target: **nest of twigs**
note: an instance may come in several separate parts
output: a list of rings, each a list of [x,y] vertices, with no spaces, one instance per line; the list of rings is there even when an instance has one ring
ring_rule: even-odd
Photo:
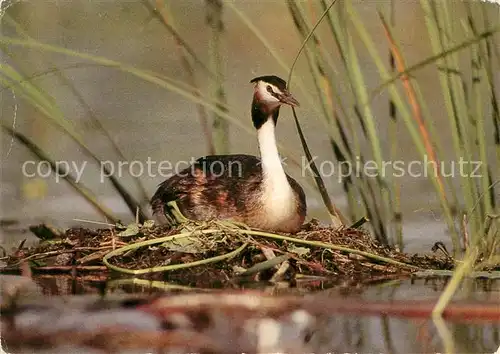
[[[132,224],[128,226],[116,225],[100,229],[72,228],[63,232],[41,225],[31,228],[42,239],[36,246],[29,248],[21,247],[13,254],[4,258],[6,265],[2,271],[14,272],[27,263],[33,272],[109,272],[198,286],[213,286],[213,282],[224,282],[238,280],[291,281],[312,276],[318,276],[359,282],[386,276],[400,276],[427,269],[453,269],[453,260],[443,253],[423,256],[405,254],[375,241],[366,231],[349,228],[333,229],[313,221],[305,225],[299,233],[293,235],[275,234],[251,230],[241,225],[228,222],[185,222],[173,227],[157,225],[150,221],[143,224]]]

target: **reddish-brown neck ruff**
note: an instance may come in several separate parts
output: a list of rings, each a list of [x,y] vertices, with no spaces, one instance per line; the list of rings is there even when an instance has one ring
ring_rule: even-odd
[[[251,112],[252,116],[252,121],[254,126],[258,131],[262,126],[263,124],[267,122],[268,119],[272,119],[274,125],[276,125],[280,110],[280,106],[275,107],[273,108],[269,105],[264,103],[258,98],[258,94],[256,93],[252,102],[252,108]]]

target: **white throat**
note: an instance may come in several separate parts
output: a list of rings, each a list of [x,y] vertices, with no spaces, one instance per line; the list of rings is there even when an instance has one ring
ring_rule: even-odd
[[[266,207],[271,214],[276,218],[280,218],[288,216],[291,209],[295,208],[294,201],[294,196],[281,162],[276,143],[275,130],[275,125],[273,119],[269,118],[258,130],[258,140],[261,158],[263,176],[264,190],[264,198]]]

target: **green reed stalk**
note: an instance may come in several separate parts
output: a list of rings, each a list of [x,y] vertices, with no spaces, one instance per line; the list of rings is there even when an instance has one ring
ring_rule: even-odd
[[[359,65],[357,53],[352,41],[352,36],[348,35],[348,44],[347,59],[349,64],[349,68],[355,81],[353,85],[357,102],[361,102],[361,110],[374,159],[377,166],[377,183],[382,199],[382,206],[380,212],[381,221],[385,227],[389,222],[389,213],[391,213],[393,206],[389,189],[389,184],[392,179],[387,176],[383,176],[383,162],[382,151],[380,141],[377,133],[374,115],[368,101],[369,96],[367,90],[365,81]],[[355,12],[351,2],[346,2],[346,12],[350,17],[354,16]],[[360,26],[360,22],[356,23],[352,22],[357,30]],[[386,234],[383,238],[387,238]]]
[[[233,11],[242,22],[261,43],[266,48],[269,53],[284,70],[285,71],[290,72],[290,68],[274,46],[273,47],[267,38],[260,29],[256,27],[250,18],[236,7],[232,1],[228,0],[224,2],[225,7]],[[301,91],[301,96],[306,99],[301,99],[301,102],[305,101],[309,103],[312,109],[321,115],[322,111],[320,105],[316,104],[315,100],[299,75],[294,78],[295,88]],[[287,154],[286,150],[283,147],[279,146],[281,152],[283,156],[287,156],[288,160],[295,166],[301,166],[296,160],[293,155]],[[314,179],[313,176],[307,176],[309,177],[306,181],[307,185],[312,187],[313,185],[310,181]],[[322,120],[325,124],[325,128],[329,131],[333,129],[332,125]],[[355,201],[351,205],[357,206],[359,204]],[[354,221],[360,218],[353,218]],[[317,193],[317,188],[313,190]],[[360,215],[365,215],[364,213],[360,213]]]
[[[151,71],[136,68],[126,64],[99,56],[91,55],[60,47],[42,43],[35,41],[22,40],[4,36],[0,36],[0,45],[4,44],[6,45],[26,47],[73,57],[92,62],[98,65],[108,67],[125,73],[133,76],[179,95],[195,103],[200,104],[209,110],[216,113],[220,116],[246,133],[253,135],[255,131],[249,124],[243,122],[235,116],[227,113],[227,105],[224,105],[224,110],[220,109],[218,105],[214,105],[211,101],[204,97],[193,94],[194,89],[183,83],[164,75],[161,75]],[[300,166],[300,163],[279,144],[277,145],[280,149],[289,159],[295,165]],[[30,80],[20,77],[20,84],[29,84]],[[69,124],[68,129],[72,128],[71,122],[65,121]],[[76,130],[72,130],[71,133],[76,135]]]
[[[329,105],[329,99],[327,90],[323,90],[321,83],[328,82],[328,80],[324,74],[325,70],[322,56],[318,52],[316,46],[306,44],[304,53],[305,53],[308,65],[312,75],[315,89],[320,101],[321,112],[330,125],[333,120],[333,114],[330,106]],[[297,3],[293,0],[289,0],[287,3],[295,25],[302,37],[303,42],[311,32],[311,28],[306,23],[304,18],[299,10]],[[313,34],[312,38],[314,42],[318,42],[318,40]],[[340,138],[335,140],[340,141]]]
[[[397,181],[397,179],[393,179],[392,188],[394,195],[393,221],[395,234],[394,237],[396,244],[400,250],[404,250],[403,233],[403,222],[402,224],[403,215],[401,208],[401,185]],[[390,157],[391,161],[395,161],[397,157],[399,143],[398,134],[398,119],[396,106],[393,101],[389,97],[389,129],[390,151]],[[395,57],[393,52],[388,48],[388,55],[391,72],[395,74],[396,70]],[[390,23],[394,28],[396,20],[395,5],[394,0],[391,0],[390,7]]]
[[[340,96],[335,89],[336,79],[331,75],[334,70],[332,61],[325,55],[321,40],[313,34],[311,43],[305,47],[305,52],[318,96],[320,100],[323,116],[328,125],[333,128],[329,130],[333,152],[338,162],[350,161],[351,167],[355,165],[358,159],[365,161],[360,151],[360,146],[353,122],[357,119],[362,127],[366,126],[359,109],[345,110],[342,106]],[[381,188],[379,178],[375,182],[367,181],[366,176],[355,174],[345,178],[343,182],[344,189],[348,197],[352,217],[357,213],[359,208],[355,196],[356,189],[363,201],[361,217],[367,214],[374,229],[376,238],[387,244],[386,232],[384,219],[379,215],[383,212],[379,206],[380,192]],[[349,85],[356,101],[356,93],[357,77],[351,67],[350,59],[347,54],[349,46],[345,39],[349,37],[343,33],[344,26],[340,25],[338,19],[333,19],[337,11],[327,11],[327,17],[329,26],[340,52],[349,77]],[[288,1],[288,6],[296,27],[303,39],[310,35],[311,28],[298,2]],[[345,116],[352,115],[351,119],[340,120],[336,113],[333,104],[333,97],[338,101],[339,105]],[[323,10],[329,10],[328,4],[322,1]],[[354,155],[350,143],[354,139],[355,150]],[[348,131],[350,136],[346,135]]]
[[[226,0],[225,5],[228,9],[232,10],[238,17],[248,28],[262,44],[266,48],[269,53],[276,61],[281,68],[286,72],[290,72],[290,66],[286,64],[285,60],[281,56],[278,50],[273,46],[271,44],[261,30],[255,26],[252,22],[252,20],[235,6],[233,1]],[[316,100],[310,93],[304,83],[300,77],[293,78],[297,84],[296,86],[301,92],[303,98],[304,96],[306,102],[310,103],[313,109],[315,109],[320,114],[320,110],[313,104]]]
[[[487,136],[484,124],[485,122],[485,114],[484,110],[483,97],[487,97],[489,90],[487,77],[485,68],[482,64],[483,61],[478,51],[478,45],[473,45],[471,49],[472,55],[472,73],[473,77],[472,88],[473,94],[471,95],[473,107],[473,111],[475,115],[474,119],[476,128],[475,141],[475,147],[478,151],[477,157],[480,162],[485,162],[481,164],[481,173],[479,193],[486,196],[489,196],[489,188],[490,184],[489,180],[488,157],[487,159],[486,140]],[[491,198],[487,197],[482,200],[483,208],[479,208],[483,216],[492,212]]]
[[[307,61],[315,79],[315,87],[320,99],[322,110],[330,124],[334,120],[330,115],[334,114],[331,105],[331,98],[328,94],[331,92],[328,78],[324,76],[325,71],[323,65],[322,56],[319,52],[317,46],[309,47],[308,42],[311,37],[316,44],[319,40],[314,36],[314,31],[305,21],[296,3],[291,0],[288,5],[296,26],[303,38],[303,44],[296,58],[295,63],[303,48],[305,50]],[[296,115],[294,110],[295,121],[304,150],[314,174],[319,190],[325,205],[331,217],[334,227],[338,227],[346,222],[339,210],[335,207],[326,191],[323,180],[318,171],[313,160],[306,142]],[[330,139],[332,146],[338,146],[335,140]],[[289,85],[291,81],[291,76],[294,65],[292,66],[289,76]],[[328,88],[322,91],[320,82],[324,83],[323,87]]]
[[[44,91],[28,81],[15,70],[7,64],[4,63],[0,65],[0,81],[4,87],[12,89],[42,113],[42,116],[46,118],[48,122],[65,133],[75,142],[80,145],[86,155],[90,157],[100,166],[101,160],[94,154],[70,121],[66,119],[52,97],[48,96]],[[111,175],[104,165],[103,170],[109,177],[110,181],[117,192],[119,193],[133,215],[136,215],[137,209],[139,209],[139,217],[142,222],[148,219],[140,207],[140,205],[115,176]]]
[[[313,32],[319,23],[313,28],[307,21],[300,9],[300,4],[294,1],[289,1],[288,6],[296,27],[302,38],[304,44],[301,50],[304,49],[308,65],[313,76],[313,82],[318,96],[319,96],[322,116],[327,126],[330,137],[330,143],[338,162],[343,162],[347,161],[351,154],[349,144],[346,138],[345,129],[336,112],[334,104],[334,98],[341,111],[345,112],[338,94],[335,89],[334,80],[325,68],[325,61],[322,56],[321,42]],[[352,190],[352,176],[347,176],[342,182],[349,199],[354,201],[349,206],[358,205],[354,200]],[[324,6],[324,12],[327,16],[333,3],[328,6]],[[353,221],[359,219],[351,208],[351,217]],[[372,214],[368,212],[370,219],[374,219]],[[322,196],[324,201],[330,199]],[[295,63],[298,58],[299,53],[296,57]],[[360,217],[365,215],[364,211]],[[311,43],[308,42],[311,37]],[[326,207],[330,210],[329,206]]]
[[[221,37],[224,31],[224,27],[222,19],[222,15],[223,5],[222,0],[206,0],[206,24],[211,30],[211,36],[209,42],[209,55],[211,63],[211,68],[215,75],[214,82],[214,94],[215,104],[223,111],[226,103],[226,99],[223,82],[223,58],[221,52]],[[216,113],[214,113],[213,120],[213,139],[215,152],[221,154],[225,154],[229,152],[229,127],[228,122]]]
[[[391,85],[387,87],[390,97],[408,130],[417,150],[423,159],[429,151],[425,146],[424,141],[415,124],[414,119],[411,114],[395,86]],[[377,67],[382,80],[387,81],[390,77],[388,72],[374,45],[373,41],[370,37],[363,25],[356,12],[352,10],[351,18],[360,38],[364,44]],[[438,178],[436,174],[431,174],[431,179],[440,197],[441,204],[444,210],[446,218],[456,244],[458,245],[458,234],[456,230],[450,207]],[[411,82],[415,85],[417,83]]]
[[[493,213],[495,191],[493,187],[490,191],[491,182],[491,177],[496,174],[495,170],[499,172],[500,166],[498,162],[489,161],[487,156],[488,136],[485,126],[486,118],[486,112],[484,108],[483,98],[490,96],[492,112],[492,116],[494,117],[495,113],[495,107],[498,108],[495,90],[495,81],[492,69],[492,53],[488,48],[488,38],[476,44],[471,46],[472,87],[471,104],[474,106],[471,111],[475,112],[475,118],[476,134],[475,139],[476,143],[476,147],[479,152],[477,158],[481,162],[480,193],[484,198],[480,197],[482,202],[483,207],[481,211],[482,215],[488,215]],[[469,5],[466,9],[468,13],[468,26],[463,25],[464,30],[467,34],[477,36],[479,32]],[[500,118],[496,128],[500,130]],[[495,119],[493,118],[493,126],[495,127]],[[494,135],[492,140],[495,141]]]
[[[420,139],[426,154],[422,157],[428,157],[433,164],[433,182],[442,204],[446,208],[451,209],[446,192],[444,179],[438,167],[440,160],[439,155],[434,147],[435,135],[432,135],[428,127],[429,125],[423,115],[422,102],[418,100],[418,96],[415,87],[419,88],[417,81],[405,76],[401,78],[403,85],[411,110],[412,118],[416,123],[419,130]],[[395,40],[391,29],[384,16],[379,12],[380,18],[390,45],[392,55],[398,71],[403,72],[406,67],[405,61],[401,52]]]
[[[354,109],[347,110],[343,107],[342,100],[340,97],[336,99],[345,120],[341,122],[340,117],[336,117],[338,130],[343,131],[342,136],[348,135],[349,142],[345,141],[346,153],[338,152],[334,149],[335,156],[340,163],[346,161],[353,163],[357,157],[362,161],[365,161],[360,145],[360,134],[357,133],[359,126],[363,127],[363,122],[358,113],[360,108],[354,102]],[[352,221],[367,214],[374,225],[378,225],[378,216],[377,207],[370,206],[369,196],[370,192],[370,186],[364,175],[347,177],[344,181],[344,190],[347,195]],[[342,63],[348,78],[347,83],[352,97],[353,95],[352,78],[348,69],[348,61],[345,54],[347,51],[346,41],[347,31],[344,11],[328,11],[327,16],[327,20],[328,27],[337,47]],[[362,197],[363,204],[359,204],[356,199],[356,191]],[[327,8],[326,2],[322,0],[321,3],[323,9]],[[383,236],[379,232],[378,239]],[[354,96],[351,100],[355,101]],[[347,140],[346,137],[341,140]],[[375,231],[377,234],[377,227]]]
[[[367,197],[369,188],[363,175],[358,177],[348,174],[349,170],[344,163],[351,163],[358,157],[363,160],[363,156],[360,151],[358,135],[353,123],[356,119],[355,114],[350,110],[346,109],[341,96],[335,85],[336,81],[334,74],[338,75],[335,63],[328,54],[324,41],[317,36],[311,44],[312,49],[317,48],[315,52],[319,59],[313,62],[309,61],[309,66],[316,65],[321,76],[321,81],[314,80],[316,87],[322,87],[328,106],[328,114],[331,110],[331,116],[323,114],[325,125],[327,126],[330,137],[330,142],[334,156],[339,164],[340,171],[343,177],[340,181],[348,200],[348,206],[351,220],[357,220],[368,215],[373,222],[376,218],[374,210],[365,208],[368,203]],[[340,28],[338,19],[332,19],[332,15],[337,13],[336,9],[332,9],[335,1],[328,4],[322,0],[321,5],[329,29],[342,58],[346,59],[343,53],[344,36]],[[296,17],[300,17],[301,27],[297,19],[294,24],[304,38],[306,30],[312,35],[319,23],[318,21],[312,30],[307,18],[300,9],[300,2],[291,2],[295,7],[289,6],[292,13],[298,12]],[[356,191],[360,194],[365,203],[360,205],[356,199]],[[346,67],[346,60],[341,62]],[[323,14],[319,21],[323,20]],[[373,225],[379,225],[375,221]],[[293,10],[298,7],[299,11]]]
[[[499,208],[500,206],[495,199],[496,192],[494,184],[498,182],[498,179],[494,182],[492,175],[496,175],[496,179],[500,177],[500,101],[497,95],[496,83],[494,73],[495,58],[497,62],[497,69],[500,65],[500,52],[494,41],[494,38],[487,38],[482,42],[483,46],[480,47],[481,58],[485,61],[484,65],[488,80],[490,91],[488,95],[490,97],[491,113],[491,119],[493,127],[493,143],[495,147],[497,159],[496,160],[496,167],[491,167],[489,182],[491,183],[490,194],[490,204],[492,208]],[[483,6],[482,17],[483,16],[484,27],[489,28],[491,27],[488,20],[486,12],[486,6]],[[473,28],[474,33],[476,33]]]
[[[480,61],[477,53],[475,55],[474,43],[468,46],[473,59],[473,75],[479,75],[478,82],[472,84],[473,92],[471,97],[465,95],[464,88],[463,76],[456,73],[461,73],[457,53],[453,53],[439,61],[445,68],[439,75],[452,132],[453,144],[457,161],[475,161],[473,157],[477,157],[482,164],[487,165],[485,147],[486,147],[483,123],[484,118],[477,105],[484,104],[478,94],[483,91],[477,87],[481,81],[485,81],[480,62],[488,59],[483,56]],[[491,208],[482,201],[479,208],[474,208],[480,199],[481,190],[484,194],[491,182],[487,167],[478,185],[475,179],[469,177],[473,172],[471,164],[467,164],[464,170],[465,174],[459,176],[460,183],[465,209],[472,213],[468,218],[472,236],[480,235],[484,221],[484,210]],[[451,26],[449,10],[446,4],[434,7],[427,1],[422,0],[421,4],[427,15],[426,20],[431,39],[431,43],[435,52],[441,51],[446,47],[454,45],[451,34],[456,30]],[[471,113],[476,111],[475,123],[471,124]],[[472,153],[479,147],[479,155]],[[477,101],[475,108],[471,101]]]
[[[8,37],[0,35],[0,45],[8,48],[12,46],[19,46],[68,56],[91,62],[94,65],[107,67],[133,76],[179,95],[216,113],[228,122],[236,126],[249,134],[254,134],[254,129],[234,116],[227,112],[227,104],[222,110],[220,105],[215,105],[207,98],[195,94],[195,89],[184,83],[166,76],[150,71],[136,68],[130,65],[99,56],[93,55],[35,41]],[[14,77],[3,85],[7,89],[14,88],[19,95],[27,98],[29,103],[42,112],[46,118],[81,147],[84,152],[100,163],[99,159],[92,153],[70,121],[65,119],[52,98],[32,84],[29,79],[23,77],[14,70],[9,70]],[[133,199],[127,191],[114,176],[110,176],[110,181],[129,207],[131,213],[135,216],[138,204],[134,203]],[[283,155],[288,157],[288,161],[295,166],[300,166],[300,162],[278,143],[278,145]],[[0,71],[9,69],[7,65],[0,63]],[[68,67],[78,68],[86,66],[83,64]],[[0,75],[0,81],[4,77]]]

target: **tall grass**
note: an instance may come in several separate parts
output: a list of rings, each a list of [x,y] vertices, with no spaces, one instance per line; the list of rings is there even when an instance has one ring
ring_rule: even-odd
[[[284,0],[298,38],[306,44],[298,59],[305,60],[306,72],[290,72],[292,89],[302,90],[306,102],[310,103],[325,127],[333,158],[339,163],[348,162],[353,166],[371,161],[375,163],[378,176],[372,179],[363,173],[353,173],[343,178],[342,187],[348,201],[348,214],[351,222],[367,217],[376,238],[383,243],[404,246],[402,202],[414,196],[405,194],[400,182],[389,174],[381,174],[384,161],[398,159],[401,139],[410,139],[418,157],[438,164],[450,158],[443,152],[449,145],[434,128],[436,117],[431,111],[418,81],[413,75],[419,69],[432,67],[439,82],[441,94],[433,99],[444,102],[448,127],[452,138],[453,160],[477,161],[481,163],[481,177],[471,178],[464,176],[452,177],[441,174],[439,169],[432,170],[429,177],[449,231],[455,254],[481,245],[480,255],[484,255],[484,247],[498,248],[495,214],[499,214],[497,182],[500,178],[500,116],[495,73],[499,68],[500,58],[497,42],[500,23],[489,23],[484,4],[479,10],[470,3],[435,2],[420,0],[419,7],[424,14],[427,32],[421,34],[429,39],[432,55],[417,62],[408,59],[399,42],[399,28],[405,24],[398,21],[397,12],[390,12],[398,2],[391,2],[392,9],[380,5],[375,15],[384,34],[386,51],[380,49],[352,1],[339,1],[332,6],[332,2],[324,0],[308,1]],[[25,36],[19,30],[16,38],[0,37],[0,44],[4,50],[19,46],[71,56],[82,61],[118,70],[180,95],[195,104],[207,144],[207,152],[225,153],[229,151],[229,125],[253,134],[253,130],[248,123],[241,122],[226,101],[224,81],[224,10],[233,13],[261,42],[279,66],[288,72],[291,67],[265,35],[234,2],[207,0],[205,6],[207,17],[205,25],[211,39],[206,47],[194,49],[184,38],[175,21],[175,14],[165,1],[144,2],[151,15],[162,23],[168,35],[176,39],[179,60],[189,79],[187,84],[166,76],[108,59],[38,42]],[[0,67],[2,86],[13,90],[38,110],[59,130],[72,138],[76,145],[97,161],[101,160],[65,116],[49,93],[37,87],[21,69],[2,63]],[[133,215],[140,204],[117,179],[111,178],[112,183],[124,199]],[[374,99],[383,94],[390,108],[388,117],[375,114]],[[367,70],[361,63],[368,58],[377,70],[378,86],[370,87]],[[330,214],[336,214],[335,207],[329,198],[323,198]],[[204,93],[198,82],[208,78],[210,93]],[[208,66],[198,55],[202,50],[208,53]],[[308,89],[302,77],[312,77],[312,90]],[[467,15],[456,19],[454,10],[458,7]],[[497,159],[488,156],[488,148],[493,145]],[[380,138],[385,135],[382,126],[388,127],[387,142]],[[472,166],[466,164],[464,174],[472,174]],[[147,212],[142,210],[142,219],[148,218]],[[465,214],[467,223],[461,223]]]
[[[198,86],[195,73],[199,71],[212,78],[216,75],[199,59],[194,50],[183,40],[176,27],[175,22],[175,16],[169,7],[169,3],[161,0],[155,0],[155,8],[147,0],[143,0],[144,6],[156,17],[161,21],[168,33],[176,39],[178,54],[184,70],[188,75],[189,81],[189,85],[195,88],[194,94],[199,98],[201,97],[199,85]],[[209,124],[209,119],[205,107],[200,104],[196,105],[201,127],[204,134],[207,146],[207,151],[210,155],[215,153],[215,148],[211,130]],[[192,62],[194,62],[199,70],[195,70]]]

